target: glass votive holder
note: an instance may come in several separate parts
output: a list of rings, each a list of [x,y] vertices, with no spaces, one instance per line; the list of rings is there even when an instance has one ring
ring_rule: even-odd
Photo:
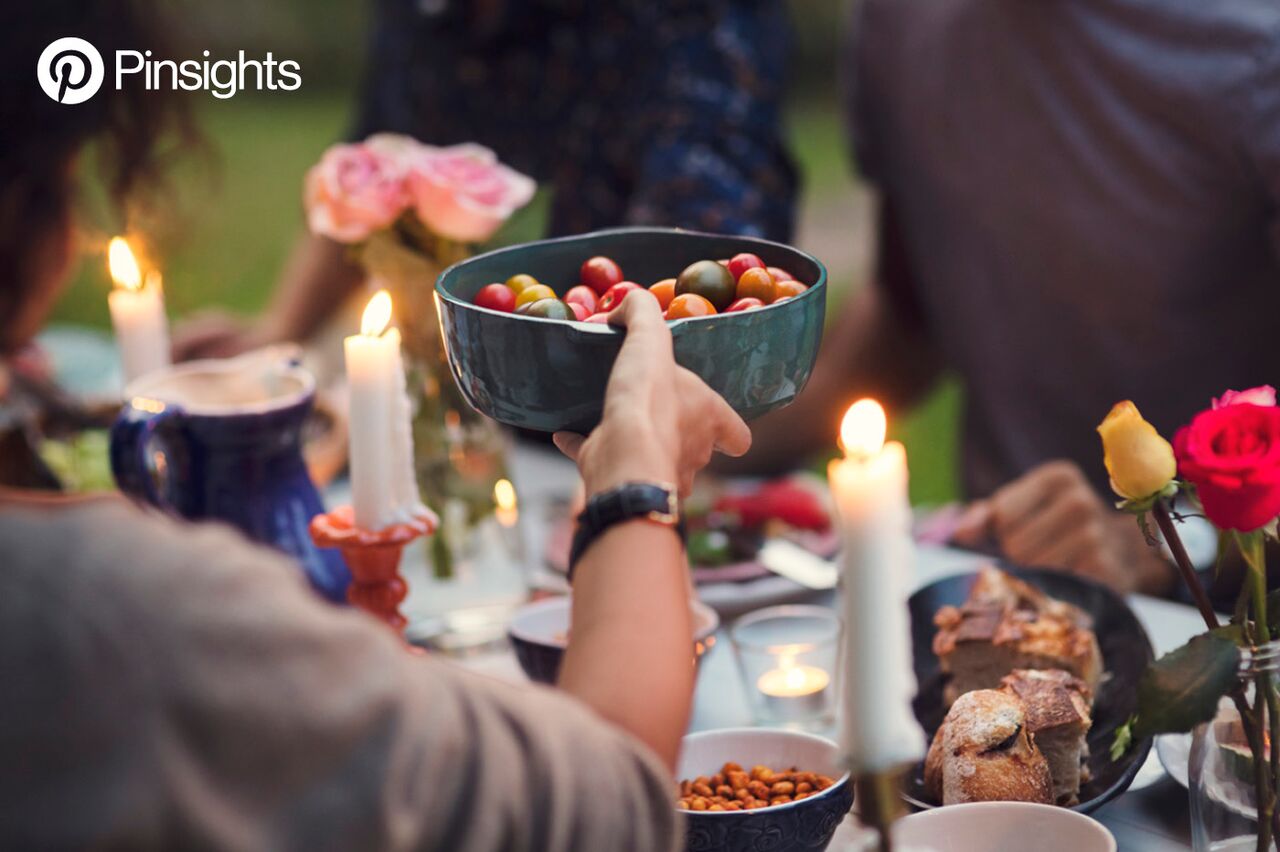
[[[762,725],[814,730],[833,724],[838,685],[836,681],[840,620],[833,610],[818,606],[784,605],[765,608],[745,615],[735,622],[730,631],[745,689],[756,723]]]

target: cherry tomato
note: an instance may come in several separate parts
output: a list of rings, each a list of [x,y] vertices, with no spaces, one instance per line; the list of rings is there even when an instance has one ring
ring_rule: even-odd
[[[624,297],[630,292],[645,289],[633,282],[625,281],[616,284],[609,288],[600,299],[598,306],[599,311],[609,313],[620,305]]]
[[[764,268],[765,264],[758,256],[752,253],[741,253],[736,255],[728,262],[727,267],[736,280],[740,280],[742,276],[748,269],[755,268]]]
[[[598,309],[598,297],[594,290],[587,286],[583,285],[577,285],[569,290],[564,298],[565,302],[570,304],[577,303],[583,305],[587,310],[588,314],[595,313]]]
[[[753,267],[746,270],[739,279],[736,289],[736,295],[738,299],[749,298],[755,298],[768,305],[776,298],[777,288],[774,280],[764,267]]]
[[[766,268],[776,281],[795,280],[794,276],[779,267],[770,266]]]
[[[776,300],[786,297],[795,297],[806,291],[808,287],[800,282],[792,280],[778,282],[776,285]]]
[[[514,291],[502,283],[494,283],[485,286],[478,291],[473,302],[478,306],[500,312],[512,312],[516,306],[516,295]]]
[[[545,299],[556,299],[556,294],[549,286],[538,284],[527,286],[516,295],[516,304],[517,308]]]
[[[677,295],[690,293],[700,295],[709,301],[718,311],[727,308],[735,299],[736,284],[727,267],[715,261],[706,260],[695,262],[684,269],[678,277],[675,289]]]
[[[773,303],[773,305],[777,305],[791,300],[795,297],[789,296],[777,298]]]
[[[584,305],[579,302],[565,302],[569,307],[578,321],[584,321],[592,315],[591,311]]]
[[[608,318],[608,314],[604,313],[596,313],[587,318],[584,322],[607,324]]]
[[[667,309],[675,295],[676,279],[672,278],[668,278],[654,284],[649,287],[649,291],[655,295],[663,311]]]
[[[738,312],[757,309],[764,307],[765,303],[758,298],[752,297],[744,297],[738,299],[729,306],[726,312]]]
[[[506,280],[505,285],[511,289],[518,295],[526,288],[530,286],[539,285],[540,283],[537,279],[530,275],[521,273],[512,276]]]
[[[709,316],[717,313],[715,306],[706,298],[695,293],[684,293],[674,297],[666,313],[666,319],[674,319]]]
[[[619,265],[611,259],[603,256],[597,256],[589,259],[582,264],[580,271],[580,282],[589,287],[598,295],[602,296],[613,286],[623,281],[623,273]]]
[[[556,298],[545,298],[520,306],[516,312],[525,315],[550,319],[567,320],[576,320],[576,315],[570,306]]]

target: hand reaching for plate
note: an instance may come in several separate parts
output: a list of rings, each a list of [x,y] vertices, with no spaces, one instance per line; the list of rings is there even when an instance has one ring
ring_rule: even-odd
[[[1094,491],[1078,466],[1068,461],[1052,461],[1039,466],[998,490],[991,497],[973,502],[960,519],[951,540],[961,546],[976,547],[993,540],[1005,557],[1020,565],[1055,568],[1097,579],[1122,593],[1140,591],[1155,593],[1167,591],[1173,579],[1172,567],[1165,562],[1156,548],[1148,546],[1133,517],[1115,510]]]
[[[556,433],[554,440],[559,449],[579,464],[588,495],[634,480],[656,480],[677,483],[683,496],[691,489],[694,474],[707,464],[716,450],[735,456],[743,455],[751,445],[751,431],[727,403],[691,372],[674,363],[672,338],[656,299],[645,291],[636,291],[628,295],[609,318],[611,324],[626,326],[627,332],[607,385],[602,421],[587,437],[569,432]]]

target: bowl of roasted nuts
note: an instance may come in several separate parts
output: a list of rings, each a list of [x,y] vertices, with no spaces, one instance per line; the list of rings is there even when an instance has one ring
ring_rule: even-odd
[[[570,634],[571,596],[560,596],[537,601],[524,605],[513,615],[508,626],[508,636],[518,661],[528,677],[533,681],[550,684],[555,683]],[[699,601],[693,601],[690,606],[694,629],[692,640],[692,658],[695,663],[714,645],[719,619],[715,611]]]
[[[676,777],[680,779],[674,802],[685,818],[685,852],[749,852],[763,848],[779,852],[815,852],[826,849],[853,802],[853,786],[841,765],[839,749],[834,742],[813,734],[775,729],[740,728],[700,732],[685,737]]]

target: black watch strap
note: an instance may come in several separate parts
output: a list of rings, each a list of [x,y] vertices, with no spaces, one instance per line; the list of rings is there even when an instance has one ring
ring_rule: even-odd
[[[683,543],[686,539],[685,525],[679,510],[678,496],[675,488],[664,483],[650,482],[630,482],[592,496],[578,517],[570,555],[568,576],[571,582],[577,563],[590,545],[609,528],[617,524],[638,519],[669,527],[677,533]]]

